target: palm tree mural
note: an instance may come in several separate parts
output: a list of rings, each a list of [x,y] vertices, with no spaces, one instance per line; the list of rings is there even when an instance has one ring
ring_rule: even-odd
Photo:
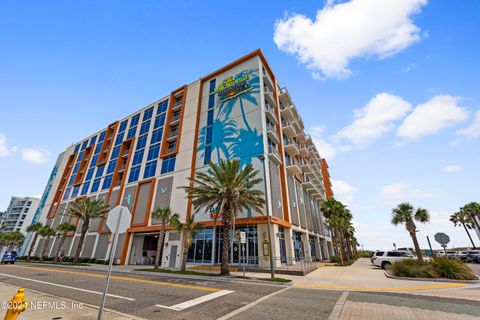
[[[220,161],[222,153],[225,158],[230,158],[232,155],[232,145],[237,139],[238,132],[237,127],[237,122],[233,120],[223,120],[218,118],[213,120],[212,129],[213,138],[212,141],[212,152],[216,151],[218,163]],[[201,152],[201,157],[205,159],[206,140],[207,128],[206,126],[201,129],[199,137],[199,143],[198,152]]]
[[[219,101],[217,105],[218,109],[218,118],[222,117],[225,119],[229,118],[235,106],[239,105],[243,121],[246,128],[250,130],[252,129],[248,122],[244,105],[244,101],[248,101],[254,106],[258,106],[257,98],[260,92],[260,82],[258,74],[258,69],[251,69],[240,75],[244,75],[246,73],[250,74],[250,79],[248,81],[249,89],[245,92],[227,100]]]

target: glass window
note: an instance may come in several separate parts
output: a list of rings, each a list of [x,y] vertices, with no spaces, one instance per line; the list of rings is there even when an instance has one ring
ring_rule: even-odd
[[[114,159],[118,158],[120,151],[120,147],[122,146],[119,146],[115,147],[112,151],[111,159],[113,160]]]
[[[120,145],[122,143],[124,135],[124,132],[122,132],[118,134],[115,141],[115,146]]]
[[[81,144],[79,144],[75,146],[74,153],[77,153],[79,151],[80,145]]]
[[[150,146],[147,158],[147,161],[154,160],[152,159],[157,159],[159,155],[160,149],[160,143],[158,143],[158,144]]]
[[[142,123],[140,131],[140,133],[138,134],[142,135],[148,132],[150,127],[150,121],[148,121],[143,123]]]
[[[209,125],[213,124],[214,113],[214,109],[212,109],[208,111],[207,122],[208,126]]]
[[[100,133],[99,139],[98,141],[99,143],[104,141],[106,135],[106,131],[104,131]]]
[[[98,136],[93,136],[90,140],[90,144],[88,145],[94,145],[96,141],[97,137]]]
[[[97,178],[102,176],[105,168],[105,165],[101,165],[103,166],[99,166],[96,173],[95,177]]]
[[[86,149],[88,142],[88,140],[85,140],[82,144],[81,151],[82,149],[82,151]]]
[[[94,154],[99,154],[101,150],[102,146],[102,144],[100,143],[98,143],[95,148],[95,150]]]
[[[143,149],[139,151],[135,151],[132,163],[132,166],[134,166],[142,163],[143,159],[144,151]]]
[[[161,129],[158,129],[152,132],[151,142],[149,143],[154,144],[161,141],[163,132],[163,131],[162,127]]]
[[[155,161],[148,162],[145,167],[144,178],[144,179],[147,178],[154,176],[155,174],[156,169],[157,165],[157,160],[153,160]]]
[[[119,128],[119,132],[123,132],[125,131],[127,126],[128,120],[124,120],[120,125]]]
[[[204,164],[208,164],[209,163],[211,159],[212,148],[211,146],[207,146],[205,147]]]
[[[156,117],[154,123],[154,129],[156,129],[164,125],[165,121],[165,118],[166,114],[164,114],[166,113],[162,114]]]
[[[146,110],[145,111],[143,116],[143,120],[141,121],[145,121],[151,119],[151,118],[153,114],[153,107],[151,107]]]
[[[98,155],[94,155],[92,158],[90,165],[90,167],[94,167],[96,164],[98,160],[99,155],[97,154]]]
[[[210,82],[209,92],[212,93],[214,92],[216,83],[216,79],[212,79]]]
[[[215,104],[215,94],[211,94],[209,97],[208,106],[209,109],[213,109]]]
[[[107,169],[107,173],[106,174],[108,175],[114,172],[117,161],[118,160],[114,159],[110,161]]]
[[[206,144],[211,144],[212,141],[213,129],[212,127],[207,127],[206,136]]]
[[[132,167],[130,173],[128,182],[130,183],[133,182],[137,181],[139,177],[140,171],[140,165],[134,167]]]
[[[70,187],[68,187],[65,192],[63,199],[64,200],[70,199],[69,198],[71,191],[72,188]]]
[[[72,197],[73,198],[77,197],[80,187],[78,186],[76,187],[74,187],[72,194],[71,198]]]
[[[162,175],[163,174],[174,171],[176,156],[172,156],[174,157],[171,157],[163,159],[161,171]]]
[[[90,184],[90,181],[88,181],[84,183],[82,188],[81,195],[83,195],[87,194]]]
[[[76,174],[79,168],[80,162],[77,162],[77,163],[74,168],[73,171],[74,174]]]
[[[113,175],[107,175],[104,180],[103,182],[102,189],[103,190],[109,188],[110,188],[112,180]]]
[[[130,129],[129,129],[127,137],[127,140],[135,136],[136,135],[136,131],[137,127],[136,126],[134,127]]]
[[[139,123],[140,114],[136,114],[138,115],[133,116],[130,124],[130,128],[131,128],[135,126]]]
[[[168,101],[169,101],[168,99],[163,101],[158,104],[157,115],[163,113],[167,111],[168,105]]]
[[[137,142],[136,149],[136,150],[143,149],[145,147],[147,139],[147,135],[142,135],[144,136],[139,137]]]
[[[75,174],[71,176],[69,181],[68,186],[72,186],[74,182],[76,175]]]
[[[101,178],[96,178],[93,183],[92,186],[91,192],[94,193],[92,192],[97,192],[99,188]]]
[[[90,168],[87,173],[86,177],[86,181],[90,181],[92,179],[94,172],[95,168]]]

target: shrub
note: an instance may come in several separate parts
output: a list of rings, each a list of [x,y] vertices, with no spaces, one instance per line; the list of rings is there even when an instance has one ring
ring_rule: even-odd
[[[453,279],[464,280],[476,280],[477,278],[473,273],[471,269],[461,261],[456,260],[452,260],[444,258],[438,258],[431,262],[436,272],[438,273],[441,278]]]
[[[339,257],[337,256],[331,256],[330,259],[331,262],[334,263],[339,263],[340,261]]]
[[[409,259],[398,261],[392,264],[389,272],[395,276],[401,277],[422,278],[440,278],[460,280],[476,280],[477,278],[468,267],[463,262],[456,260],[451,260],[443,258],[439,258],[432,261],[420,261],[416,259]]]

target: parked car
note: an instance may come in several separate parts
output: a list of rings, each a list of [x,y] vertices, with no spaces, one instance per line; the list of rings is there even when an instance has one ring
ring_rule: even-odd
[[[372,251],[371,259],[371,263],[374,264],[375,257],[378,255],[378,256],[382,256],[384,253],[384,251],[381,251],[377,250],[373,252]]]
[[[394,262],[403,260],[408,259],[414,259],[414,257],[410,252],[406,251],[399,250],[396,250],[392,251],[377,251],[373,258],[373,264],[382,268],[385,269],[389,268]]]
[[[13,252],[6,252],[2,258],[1,263],[7,264],[8,263],[14,264],[16,261],[17,255],[16,251],[11,251]]]
[[[466,253],[464,261],[467,263],[480,263],[480,250],[470,250]]]
[[[454,256],[454,258],[458,260],[465,261],[465,260],[467,256],[468,251],[458,251]],[[448,251],[447,254],[448,256]]]

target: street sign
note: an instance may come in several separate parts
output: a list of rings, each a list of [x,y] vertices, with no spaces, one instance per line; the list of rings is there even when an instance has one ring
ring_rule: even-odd
[[[246,244],[246,232],[240,232],[240,240],[241,244]]]
[[[450,241],[450,240],[449,236],[444,233],[436,233],[434,237],[436,241],[442,245],[442,246],[446,246]]]
[[[131,218],[131,214],[128,208],[123,206],[117,206],[108,212],[106,223],[107,226],[111,232],[115,232],[117,227],[117,223],[119,223],[118,229],[118,233],[125,233],[130,226]]]

